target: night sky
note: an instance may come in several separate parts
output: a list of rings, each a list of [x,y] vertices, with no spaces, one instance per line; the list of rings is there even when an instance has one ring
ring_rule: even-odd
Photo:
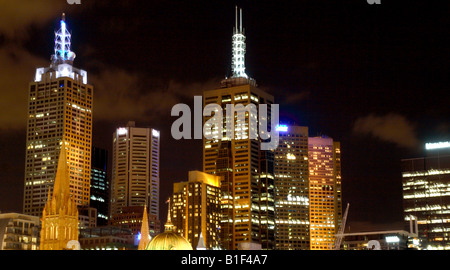
[[[186,181],[190,170],[202,170],[202,140],[173,140],[169,129],[177,117],[170,117],[171,106],[184,102],[193,108],[193,95],[201,95],[203,90],[219,88],[221,79],[231,75],[231,39],[236,4],[243,8],[243,22],[247,39],[246,72],[263,89],[274,95],[276,104],[280,104],[281,118],[309,128],[310,136],[325,135],[341,142],[343,201],[351,204],[347,223],[351,231],[366,230],[402,229],[402,199],[400,159],[424,156],[424,142],[450,140],[449,49],[449,1],[381,1],[381,5],[369,5],[366,0],[330,1],[119,1],[81,0],[82,5],[70,5],[64,0],[0,1],[0,212],[22,212],[23,194],[28,83],[33,80],[36,67],[48,67],[54,44],[54,32],[58,29],[62,11],[66,13],[66,21],[72,34],[72,49],[76,54],[74,66],[88,71],[88,81],[94,85],[94,114],[93,145],[111,150],[113,130],[131,119],[139,126],[161,129],[161,220],[165,222],[165,201],[171,192],[173,182]]]

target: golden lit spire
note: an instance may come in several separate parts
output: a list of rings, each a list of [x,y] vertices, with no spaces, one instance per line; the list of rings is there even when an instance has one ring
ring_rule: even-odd
[[[70,193],[70,179],[67,167],[67,160],[65,147],[65,143],[63,140],[61,147],[59,159],[58,164],[53,190],[53,196],[62,194],[67,195],[71,194]]]
[[[167,202],[168,204],[168,210],[167,221],[165,225],[165,229],[166,233],[168,231],[172,231],[174,230],[173,226],[174,227],[173,223],[171,221],[171,214],[170,210],[171,206],[170,201],[170,197]]]
[[[141,236],[139,243],[138,250],[145,250],[148,244],[151,240],[151,238],[149,232],[148,217],[147,210],[146,206],[144,206],[144,210],[141,228],[140,234]]]
[[[78,241],[78,213],[77,206],[70,194],[70,180],[67,165],[67,160],[65,147],[66,145],[64,140],[61,145],[61,149],[59,157],[58,165],[54,183],[52,196],[50,196],[50,189],[47,203],[44,208],[41,220],[40,250],[53,250],[72,249],[67,247],[67,245],[71,240]]]

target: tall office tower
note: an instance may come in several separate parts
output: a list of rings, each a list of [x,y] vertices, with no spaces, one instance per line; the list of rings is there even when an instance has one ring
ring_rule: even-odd
[[[404,217],[405,221],[416,220],[418,227],[418,234],[422,248],[431,249],[450,249],[450,148],[450,142],[441,142],[437,143],[426,143],[425,148],[426,153],[425,157],[406,159],[401,159],[402,167],[402,176],[403,198]]]
[[[151,128],[144,128],[136,127],[135,122],[129,121],[126,127],[120,127],[114,132],[113,141],[111,195],[111,216],[113,223],[119,223],[123,225],[128,222],[131,224],[132,220],[124,220],[124,217],[128,216],[140,224],[135,227],[140,230],[144,204],[147,207],[150,219],[159,219],[159,162],[160,144],[159,131]],[[136,210],[135,216],[132,213]]]
[[[257,248],[272,249],[274,244],[274,233],[273,160],[273,151],[261,151],[261,140],[259,136],[255,140],[250,134],[259,128],[249,124],[249,122],[257,122],[258,114],[247,109],[246,106],[252,104],[257,107],[261,104],[268,104],[268,130],[270,130],[271,114],[271,105],[274,101],[273,96],[257,88],[255,80],[249,78],[245,72],[245,36],[242,27],[242,9],[240,13],[240,22],[238,26],[238,11],[236,7],[236,25],[233,32],[232,41],[232,77],[223,80],[219,89],[203,91],[203,105],[216,104],[222,108],[224,120],[228,110],[227,105],[235,107],[228,113],[233,113],[234,136],[227,136],[226,121],[223,121],[222,134],[218,134],[219,127],[215,126],[209,130],[205,129],[205,135],[203,139],[203,172],[221,177],[222,201],[221,240],[223,249],[252,249]],[[205,116],[202,121],[205,125],[214,116]],[[244,121],[240,120],[239,114],[246,116]]]
[[[276,231],[275,235],[276,243],[276,249],[285,250],[310,250],[309,231],[309,201],[308,138],[308,127],[280,125],[277,128],[280,140],[278,148],[275,151],[275,195]]]
[[[104,226],[108,224],[109,209],[110,193],[110,188],[107,170],[108,158],[108,151],[104,149],[93,147],[92,150],[91,175],[90,194],[90,206],[97,209],[97,226]]]
[[[71,189],[70,191],[77,205],[88,205],[90,197],[91,151],[92,131],[93,87],[87,83],[87,72],[72,66],[75,55],[70,49],[71,35],[67,29],[64,16],[60,22],[61,27],[55,34],[55,43],[54,54],[51,58],[50,67],[37,69],[34,81],[29,84],[28,105],[28,119],[26,145],[24,198],[23,210],[25,214],[40,216],[47,200],[48,191],[52,188],[62,141],[68,142],[68,160],[70,164]]]
[[[340,143],[332,140],[334,139],[323,136],[324,137],[308,137],[309,178],[310,234],[310,250],[324,250],[331,249],[334,243],[335,237],[341,223],[342,217],[342,203],[341,180],[341,162]]]
[[[220,177],[197,171],[190,171],[188,181],[184,182],[174,183],[173,188],[173,193],[171,203],[171,219],[177,233],[181,235],[190,242],[193,247],[197,247],[202,234],[206,249],[215,249],[220,247],[219,239],[220,235],[219,229],[220,225],[220,200],[221,196],[220,183]]]
[[[63,142],[57,166],[57,171],[54,182],[54,186],[52,194],[49,192],[48,200],[44,208],[41,220],[40,247],[40,250],[60,250],[67,249],[69,241],[78,241],[79,230],[78,211],[74,198],[70,193],[70,170],[69,172],[70,163],[67,158],[65,146],[70,144]]]

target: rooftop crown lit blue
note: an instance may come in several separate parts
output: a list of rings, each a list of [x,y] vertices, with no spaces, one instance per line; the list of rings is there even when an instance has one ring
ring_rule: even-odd
[[[285,132],[289,131],[288,130],[288,126],[286,125],[280,125],[276,126],[276,131]]]
[[[54,60],[67,61],[67,60],[72,61],[74,60],[75,56],[75,55],[71,50],[71,35],[67,28],[65,21],[65,14],[63,13],[62,17],[63,17],[61,21],[60,22],[60,29],[56,32],[55,33],[55,45],[54,49],[55,53],[54,56]]]

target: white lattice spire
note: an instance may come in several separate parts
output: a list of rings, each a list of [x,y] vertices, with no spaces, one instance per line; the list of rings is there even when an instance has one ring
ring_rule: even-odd
[[[239,9],[239,15],[238,12],[238,8],[236,5],[236,16],[235,18],[236,22],[235,26],[233,30],[232,43],[232,77],[236,78],[240,77],[249,78],[245,72],[245,56],[246,48],[244,31],[242,25],[242,9]],[[239,20],[239,25],[238,23]]]
[[[61,62],[68,61],[73,61],[75,57],[75,53],[71,51],[71,35],[67,28],[67,26],[65,20],[65,13],[63,13],[62,18],[60,22],[60,29],[56,32],[55,33],[55,39],[54,54],[52,58],[54,62],[55,61]]]

